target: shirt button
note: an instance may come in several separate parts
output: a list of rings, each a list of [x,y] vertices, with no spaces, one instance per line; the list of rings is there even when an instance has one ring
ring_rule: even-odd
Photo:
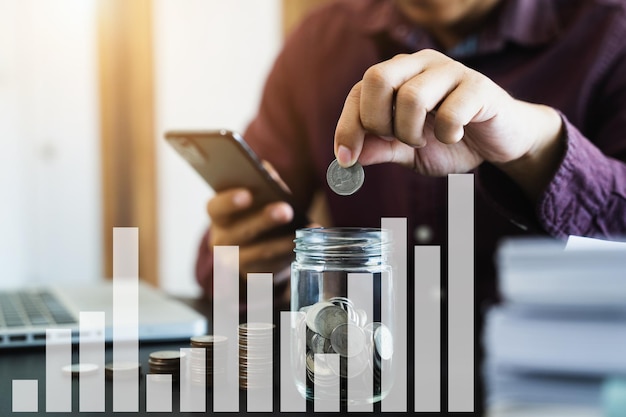
[[[433,233],[432,228],[427,225],[420,225],[415,228],[414,233],[414,237],[417,243],[428,243],[432,240],[433,236]]]

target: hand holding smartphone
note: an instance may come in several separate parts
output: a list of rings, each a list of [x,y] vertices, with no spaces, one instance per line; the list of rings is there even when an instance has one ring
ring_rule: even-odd
[[[281,201],[287,202],[294,210],[292,222],[273,231],[272,234],[280,234],[289,231],[293,232],[297,228],[304,227],[309,223],[307,217],[294,199],[292,195],[284,190],[279,183],[275,181],[256,155],[244,140],[238,133],[226,130],[216,130],[212,131],[171,131],[166,133],[165,137],[168,142],[195,170],[216,192],[220,192],[235,188],[247,188],[253,196],[253,204],[252,209],[257,209],[265,206],[270,203]]]

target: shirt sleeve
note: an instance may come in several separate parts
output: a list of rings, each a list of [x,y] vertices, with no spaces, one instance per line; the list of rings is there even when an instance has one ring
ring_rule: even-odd
[[[548,233],[557,237],[565,237],[572,234],[585,236],[610,237],[626,236],[626,165],[623,160],[608,156],[592,143],[575,127],[564,118],[564,125],[567,147],[563,161],[539,202],[537,207],[539,219]],[[617,134],[626,135],[626,124]],[[626,137],[622,138],[616,137],[616,140],[625,141]]]
[[[586,136],[562,114],[565,148],[565,154],[556,172],[534,207],[521,197],[521,190],[494,167],[486,164],[479,169],[480,181],[489,198],[493,200],[513,222],[531,230],[537,230],[558,238],[564,238],[570,235],[579,235],[604,238],[623,238],[626,234],[626,52],[604,78],[604,83],[600,86],[595,108],[587,109],[589,132]]]

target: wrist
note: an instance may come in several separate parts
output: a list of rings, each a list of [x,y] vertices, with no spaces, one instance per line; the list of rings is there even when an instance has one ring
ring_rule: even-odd
[[[495,165],[518,184],[532,201],[536,201],[553,177],[561,162],[565,149],[563,138],[563,122],[558,112],[550,107],[536,104],[524,103],[528,108],[530,122],[525,124],[526,133],[532,144],[522,156],[506,163]]]

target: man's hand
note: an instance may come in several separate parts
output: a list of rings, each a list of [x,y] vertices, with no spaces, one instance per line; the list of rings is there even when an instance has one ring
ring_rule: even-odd
[[[390,162],[402,164],[424,175],[438,176],[469,171],[485,161],[493,163],[518,182],[530,198],[535,198],[549,180],[559,162],[562,152],[560,134],[562,122],[557,112],[549,107],[516,100],[487,77],[433,50],[423,50],[411,55],[400,55],[369,68],[361,81],[353,87],[346,100],[335,134],[335,154],[341,166],[350,166],[357,160],[363,165]]]

